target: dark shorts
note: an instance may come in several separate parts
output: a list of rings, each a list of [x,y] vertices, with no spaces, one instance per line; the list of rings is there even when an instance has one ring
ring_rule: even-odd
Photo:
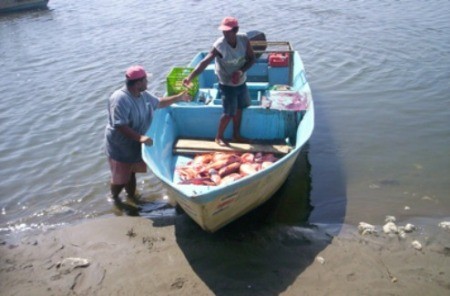
[[[237,109],[243,109],[250,106],[250,97],[248,89],[246,83],[238,86],[230,86],[219,84],[222,101],[223,110],[224,114],[231,116],[235,116]]]

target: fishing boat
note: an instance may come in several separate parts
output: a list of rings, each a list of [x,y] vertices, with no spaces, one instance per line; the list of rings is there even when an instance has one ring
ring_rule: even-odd
[[[214,72],[214,61],[194,80],[193,97],[192,102],[181,102],[155,112],[153,122],[146,134],[154,140],[153,146],[143,146],[143,159],[157,178],[165,184],[170,198],[205,231],[214,232],[247,213],[267,201],[281,186],[286,180],[298,155],[312,134],[314,127],[314,106],[310,87],[306,78],[304,66],[299,53],[293,49],[289,42],[276,42],[266,41],[264,36],[263,40],[250,39],[257,57],[255,64],[247,72],[247,84],[251,97],[251,106],[245,109],[242,116],[241,135],[249,142],[241,143],[229,142],[228,146],[219,146],[214,140],[222,110],[217,78]],[[188,180],[180,172],[180,168],[192,165],[195,158],[214,153],[240,155],[273,155],[275,160],[267,166],[254,172],[217,185],[206,177]],[[186,67],[173,68],[170,74],[177,70],[178,89],[169,89],[174,87],[171,75],[167,76],[168,94],[177,92],[184,77],[203,59],[207,52],[199,52]],[[225,132],[225,138],[232,138],[232,121]]]
[[[0,2],[0,13],[12,12],[26,10],[47,8],[48,0],[3,0],[1,1]]]

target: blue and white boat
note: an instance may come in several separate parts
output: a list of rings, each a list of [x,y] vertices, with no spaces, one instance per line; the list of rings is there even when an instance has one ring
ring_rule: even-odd
[[[164,109],[157,110],[147,135],[155,141],[152,147],[143,145],[143,159],[152,171],[166,186],[169,196],[205,231],[214,232],[267,201],[281,186],[285,181],[302,148],[307,143],[314,129],[314,105],[309,84],[306,78],[304,66],[299,53],[293,49],[289,42],[269,42],[263,41],[251,41],[257,55],[257,61],[247,73],[247,84],[251,95],[252,105],[243,111],[241,134],[250,143],[231,143],[223,148],[214,142],[222,109],[214,67],[214,62],[207,67],[198,78],[198,87],[192,102],[181,102]],[[195,155],[215,151],[232,151],[236,153],[253,152],[274,153],[278,160],[266,168],[227,184],[214,186],[190,184],[182,181],[176,169],[193,161]],[[187,66],[189,71],[201,61],[208,52],[199,52]],[[225,132],[225,138],[232,138],[232,121]]]

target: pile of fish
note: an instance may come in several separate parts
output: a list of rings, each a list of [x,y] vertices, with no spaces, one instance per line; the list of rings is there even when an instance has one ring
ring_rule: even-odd
[[[185,165],[177,167],[176,170],[181,180],[180,184],[202,185],[211,186],[223,185],[228,184],[234,181],[268,167],[278,160],[273,154],[269,153],[265,154],[261,153],[245,153],[241,154],[225,152],[216,152],[197,155]]]

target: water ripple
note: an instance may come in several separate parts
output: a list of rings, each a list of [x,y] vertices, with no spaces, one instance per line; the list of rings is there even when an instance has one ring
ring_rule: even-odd
[[[446,178],[449,172],[448,92],[450,50],[448,17],[449,1],[442,0],[408,3],[400,1],[271,1],[152,1],[151,5],[142,0],[124,1],[113,0],[71,1],[50,1],[49,11],[0,16],[0,66],[2,70],[0,116],[0,157],[2,197],[0,206],[5,212],[1,215],[0,231],[55,224],[111,213],[110,205],[107,201],[109,173],[103,152],[103,133],[106,117],[106,102],[110,94],[123,84],[123,73],[130,64],[139,63],[155,74],[148,88],[158,94],[164,93],[165,77],[172,66],[185,66],[197,51],[209,49],[213,40],[219,36],[218,21],[226,14],[239,17],[242,31],[261,29],[270,40],[280,41],[289,40],[301,53],[313,91],[319,99],[317,104],[323,112],[328,112],[330,129],[339,141],[332,147],[321,141],[320,129],[315,135],[323,146],[311,149],[322,158],[338,155],[343,157],[350,178],[349,189],[369,181],[371,175],[385,175],[385,166],[391,165],[390,174],[410,176],[403,184],[419,184],[416,191],[429,187],[423,182],[438,184],[431,190],[438,195],[449,191]],[[162,198],[167,193],[161,183],[150,173],[139,178],[139,189],[150,199]],[[415,177],[402,171],[412,161],[423,163],[428,176]],[[392,196],[379,194],[375,198],[388,204]],[[349,197],[349,201],[374,198],[368,192],[367,196]],[[450,202],[445,200],[439,205],[445,209]],[[332,208],[332,200],[322,208]],[[314,181],[322,186],[320,178]]]

